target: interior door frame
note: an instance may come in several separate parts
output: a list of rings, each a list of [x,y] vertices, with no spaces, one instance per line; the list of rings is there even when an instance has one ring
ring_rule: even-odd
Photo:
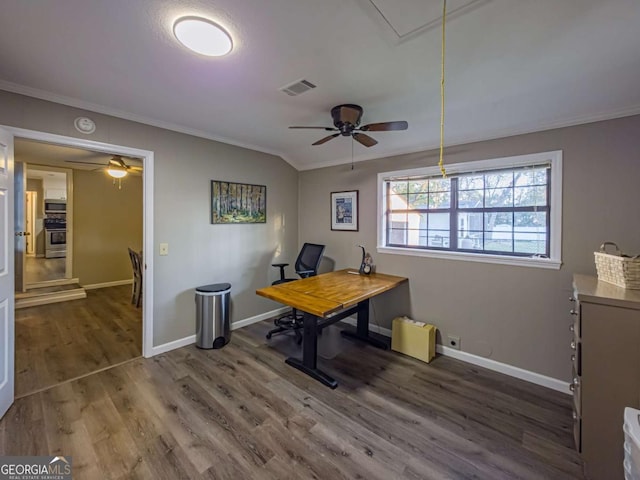
[[[73,198],[73,169],[61,167],[42,165],[35,163],[30,163],[26,162],[26,169],[27,179],[30,167],[38,170],[45,170],[53,172],[65,173],[66,191],[66,212],[67,230],[65,264],[65,279],[69,279],[73,278],[72,272],[73,256],[73,215],[74,211]],[[14,137],[27,138],[15,134]],[[46,194],[43,194],[43,202],[46,198]]]
[[[35,218],[36,220],[37,192],[28,190],[25,192],[26,196],[25,206],[26,206],[25,214],[26,218],[25,223],[25,229],[28,233],[26,252],[26,256],[35,256],[37,252],[36,251]],[[29,247],[31,247],[32,253],[29,252]]]
[[[6,125],[0,125],[0,127],[9,131],[15,137],[60,145],[85,149],[104,153],[143,158],[143,234],[144,268],[143,296],[142,337],[142,353],[145,358],[153,357],[153,271],[154,249],[153,234],[154,212],[154,155],[153,151],[85,139],[14,127]]]

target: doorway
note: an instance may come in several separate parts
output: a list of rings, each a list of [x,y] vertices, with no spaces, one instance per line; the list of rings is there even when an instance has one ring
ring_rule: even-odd
[[[46,143],[62,147],[88,150],[96,153],[112,155],[117,154],[140,159],[143,168],[142,173],[142,250],[148,252],[153,252],[153,152],[119,145],[108,144],[72,137],[68,137],[40,132],[9,127],[5,127],[13,134],[14,138]],[[153,256],[149,255],[145,257],[144,273],[145,277],[143,296],[144,300],[142,307],[141,331],[142,355],[146,357],[152,356],[153,325],[152,320],[153,290]],[[67,246],[73,243],[73,237],[67,239]],[[68,197],[73,198],[71,189]],[[112,188],[118,188],[115,184]],[[68,208],[67,215],[70,213]],[[122,289],[127,287],[118,287]]]
[[[66,216],[67,207],[72,201],[69,191],[73,183],[73,170],[64,168],[60,168],[46,164],[47,157],[42,147],[35,147],[40,150],[40,154],[31,153],[36,143],[15,139],[14,154],[15,161],[25,163],[26,189],[25,195],[26,201],[26,254],[24,264],[24,285],[25,289],[65,284],[64,280],[72,279],[73,249],[67,247],[67,239],[73,236],[73,221]]]

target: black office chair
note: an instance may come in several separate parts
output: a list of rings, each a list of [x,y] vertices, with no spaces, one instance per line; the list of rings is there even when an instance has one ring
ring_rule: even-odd
[[[304,243],[294,265],[296,273],[302,278],[305,278],[316,275],[325,249],[325,245],[314,244],[310,243]],[[269,339],[274,335],[285,332],[292,331],[295,333],[297,343],[300,344],[302,340],[302,336],[299,330],[302,328],[302,315],[298,313],[296,309],[292,309],[290,312],[274,320],[276,327],[267,333],[266,338]],[[271,284],[276,285],[297,280],[296,278],[285,278],[285,267],[289,265],[288,263],[279,263],[271,265],[280,269],[280,278]]]

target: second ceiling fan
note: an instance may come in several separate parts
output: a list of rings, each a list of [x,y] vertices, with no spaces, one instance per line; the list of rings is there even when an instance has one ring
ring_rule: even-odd
[[[323,138],[313,143],[312,145],[321,145],[339,136],[349,136],[368,148],[378,143],[375,139],[363,132],[370,132],[391,131],[406,130],[409,124],[405,121],[395,121],[369,124],[359,127],[363,111],[362,107],[352,104],[344,104],[333,107],[331,111],[334,127],[308,126],[290,126],[291,129],[321,129],[327,131],[334,131],[339,132]]]

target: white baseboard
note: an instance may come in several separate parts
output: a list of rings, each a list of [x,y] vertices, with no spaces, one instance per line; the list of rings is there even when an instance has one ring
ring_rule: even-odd
[[[503,363],[438,344],[436,348],[437,353],[447,356],[494,371],[501,373],[535,384],[539,385],[570,395],[572,394],[569,388],[569,383],[560,380]],[[391,330],[371,323],[368,330],[391,338]],[[353,317],[348,317],[342,321],[351,325],[356,325],[356,319]]]
[[[264,320],[284,313],[291,309],[287,307],[283,307],[272,311],[267,312],[245,319],[231,323],[231,330],[235,330]],[[190,336],[160,345],[153,347],[151,356],[158,355],[179,348],[189,345],[194,344],[196,340],[196,334]]]
[[[242,320],[231,323],[231,330],[235,330],[276,316],[283,314],[291,310],[291,307],[282,307],[277,309]]]
[[[435,350],[443,355],[454,358],[501,373],[564,393],[570,395],[572,394],[569,388],[569,383],[537,373],[482,357],[441,345],[437,345]]]
[[[152,347],[152,351],[151,356],[159,355],[160,354],[189,345],[194,344],[196,340],[196,334],[190,336],[170,342],[157,346]]]
[[[132,284],[134,279],[125,279],[127,280],[122,280],[107,282],[92,284],[86,285],[82,286],[87,290],[97,289],[111,287]]]

